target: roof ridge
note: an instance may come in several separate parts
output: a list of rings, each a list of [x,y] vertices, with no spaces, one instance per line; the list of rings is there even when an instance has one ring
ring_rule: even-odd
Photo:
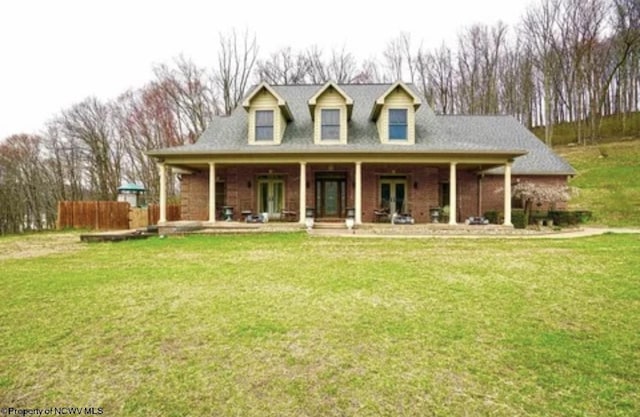
[[[447,114],[435,113],[436,116],[441,117],[513,117],[512,115],[508,114],[497,113],[485,114]]]
[[[343,82],[345,83],[333,82],[337,85],[342,86],[390,86],[396,83],[394,82],[385,82],[363,83],[355,83]],[[326,82],[321,84],[317,83],[305,83],[283,84],[272,84],[266,83],[270,86],[275,87],[311,87],[316,86],[321,87],[327,84]],[[406,85],[415,85],[414,83],[408,82],[402,82]]]

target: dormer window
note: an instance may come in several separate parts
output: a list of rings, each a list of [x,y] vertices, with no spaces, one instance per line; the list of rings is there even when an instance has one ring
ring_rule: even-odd
[[[322,109],[321,114],[321,140],[340,140],[340,109]]]
[[[370,120],[375,122],[381,143],[385,144],[412,145],[416,143],[416,113],[421,104],[419,97],[409,88],[401,82],[396,82],[381,95],[375,102],[370,115]]]
[[[282,142],[288,123],[293,121],[293,117],[287,103],[275,89],[263,82],[252,91],[243,102],[242,105],[248,114],[247,133],[248,143],[252,145],[278,145]]]
[[[274,114],[273,110],[257,110],[255,113],[255,141],[274,141]]]
[[[407,109],[389,109],[389,124],[388,128],[389,134],[389,140],[408,140],[408,126]]]
[[[353,105],[353,100],[340,86],[333,82],[329,81],[315,92],[316,93],[308,100],[308,104],[311,118],[313,122],[313,139],[315,144],[322,145],[346,145],[347,143],[349,121],[352,113]]]

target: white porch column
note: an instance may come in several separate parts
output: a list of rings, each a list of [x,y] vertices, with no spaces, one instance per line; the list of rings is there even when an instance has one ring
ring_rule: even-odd
[[[511,188],[511,162],[506,162],[504,169],[504,226],[512,226],[511,211],[511,203],[512,199]]]
[[[449,204],[449,224],[453,225],[457,224],[457,208],[456,204],[457,198],[456,192],[457,188],[456,168],[457,162],[450,162],[450,171],[449,188],[450,186],[449,195],[450,199]]]
[[[299,224],[305,224],[306,206],[306,162],[300,162],[300,176],[299,193],[300,197],[299,206]]]
[[[215,171],[215,162],[209,162],[209,223],[215,223],[216,206],[215,191],[216,176]]]
[[[355,164],[355,218],[355,224],[362,224],[362,164],[359,160]]]
[[[162,224],[166,223],[166,202],[167,198],[166,193],[166,168],[164,163],[159,163],[158,167],[160,179],[159,202],[160,206],[160,210],[158,223]]]

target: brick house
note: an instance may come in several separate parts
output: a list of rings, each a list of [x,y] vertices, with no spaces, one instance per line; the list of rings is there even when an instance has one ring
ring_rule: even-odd
[[[504,224],[511,225],[511,184],[523,180],[551,184],[566,184],[568,177],[575,174],[572,167],[510,116],[437,116],[418,95],[413,86],[398,82],[391,84],[340,84],[329,82],[323,85],[270,85],[263,83],[254,88],[229,117],[216,117],[195,144],[149,151],[149,155],[157,159],[161,176],[160,223],[166,221],[166,177],[168,168],[180,176],[182,220],[198,220],[210,223],[220,220],[223,206],[233,207],[235,220],[239,220],[241,212],[268,213],[271,219],[288,218],[304,223],[305,212],[311,207],[317,220],[337,220],[346,218],[348,209],[355,209],[355,223],[374,222],[382,209],[392,213],[410,213],[417,222],[429,222],[431,208],[448,206],[452,224],[491,210],[505,212]]]

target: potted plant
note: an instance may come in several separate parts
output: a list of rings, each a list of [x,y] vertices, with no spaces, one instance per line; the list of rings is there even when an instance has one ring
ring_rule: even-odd
[[[448,223],[449,221],[450,210],[450,206],[449,205],[445,205],[441,210],[441,214],[442,222],[444,223]]]

